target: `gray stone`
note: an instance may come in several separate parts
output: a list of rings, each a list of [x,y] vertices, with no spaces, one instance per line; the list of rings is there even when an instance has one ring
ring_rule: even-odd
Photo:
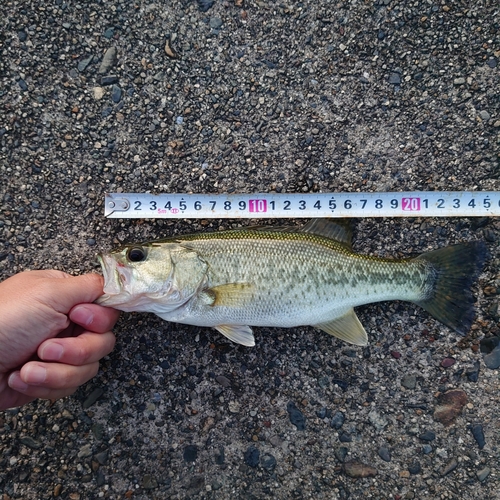
[[[491,472],[491,470],[489,467],[485,467],[476,473],[478,480],[482,482],[483,481],[486,479]]]
[[[78,62],[77,68],[79,72],[83,73],[87,68],[89,66],[93,59],[93,55],[90,56],[85,58]]]
[[[101,387],[94,389],[85,400],[82,406],[83,406],[84,410],[89,408],[104,394],[104,390]]]
[[[485,355],[484,354],[483,360],[487,368],[492,369],[498,369],[500,366],[500,345],[496,346],[491,352]]]
[[[223,22],[221,18],[215,17],[211,17],[213,18],[210,18],[209,24],[212,29],[217,30],[222,26]]]
[[[485,110],[481,110],[479,113],[480,118],[484,121],[488,121],[491,117],[491,116],[489,112]]]
[[[385,417],[375,410],[373,410],[369,413],[368,417],[373,426],[375,427],[378,432],[382,432],[388,424],[389,423],[387,419]]]
[[[408,374],[408,375],[403,376],[401,380],[401,385],[406,388],[409,389],[415,389],[416,385],[417,379],[416,375],[412,374]]]
[[[116,65],[117,59],[117,55],[118,53],[116,47],[110,47],[105,53],[102,61],[98,70],[99,74],[106,74],[112,67]]]
[[[378,454],[383,461],[389,462],[391,461],[391,457],[390,450],[386,447],[382,447],[378,450]]]

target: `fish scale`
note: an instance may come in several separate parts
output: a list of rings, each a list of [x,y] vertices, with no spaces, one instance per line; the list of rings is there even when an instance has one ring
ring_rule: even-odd
[[[257,227],[228,231],[181,236],[129,246],[101,256],[105,280],[104,295],[98,303],[127,311],[152,312],[169,321],[216,328],[229,338],[245,345],[254,345],[252,326],[285,327],[312,325],[353,344],[366,345],[368,336],[352,309],[359,305],[388,300],[406,300],[418,304],[447,325],[462,333],[469,328],[473,318],[473,301],[470,286],[479,273],[486,255],[484,242],[473,242],[449,247],[422,255],[414,259],[394,260],[356,254],[351,249],[349,228],[345,223],[315,218],[302,228],[287,227],[283,228]]]

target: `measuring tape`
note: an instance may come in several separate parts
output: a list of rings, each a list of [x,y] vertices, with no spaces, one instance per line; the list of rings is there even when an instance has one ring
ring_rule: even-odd
[[[124,193],[108,193],[105,197],[105,216],[109,218],[210,218],[214,219],[229,218],[290,218],[339,217],[457,217],[500,216],[500,192],[460,191],[458,192],[388,192],[366,193],[327,193],[287,194],[269,193],[247,194],[174,194]]]

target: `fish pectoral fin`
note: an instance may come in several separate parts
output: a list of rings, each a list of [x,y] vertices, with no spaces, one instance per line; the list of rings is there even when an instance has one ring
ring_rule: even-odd
[[[246,302],[253,297],[254,288],[252,284],[244,282],[240,283],[229,283],[216,286],[203,290],[202,295],[206,304],[213,306],[237,307],[245,305]]]
[[[346,314],[329,322],[314,325],[315,327],[320,329],[331,335],[339,338],[349,343],[360,346],[366,346],[368,343],[368,338],[365,330],[352,308]]]
[[[255,346],[255,341],[254,336],[252,330],[249,326],[245,325],[219,325],[214,327],[217,330],[230,340],[236,343],[250,347]]]

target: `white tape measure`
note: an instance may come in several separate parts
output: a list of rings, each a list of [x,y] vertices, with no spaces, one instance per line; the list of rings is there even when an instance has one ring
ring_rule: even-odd
[[[500,192],[462,191],[460,192],[387,192],[365,193],[328,193],[286,194],[270,193],[248,194],[168,194],[130,193],[110,193],[105,195],[105,216],[109,218],[292,218],[337,217],[459,217],[500,216]]]

